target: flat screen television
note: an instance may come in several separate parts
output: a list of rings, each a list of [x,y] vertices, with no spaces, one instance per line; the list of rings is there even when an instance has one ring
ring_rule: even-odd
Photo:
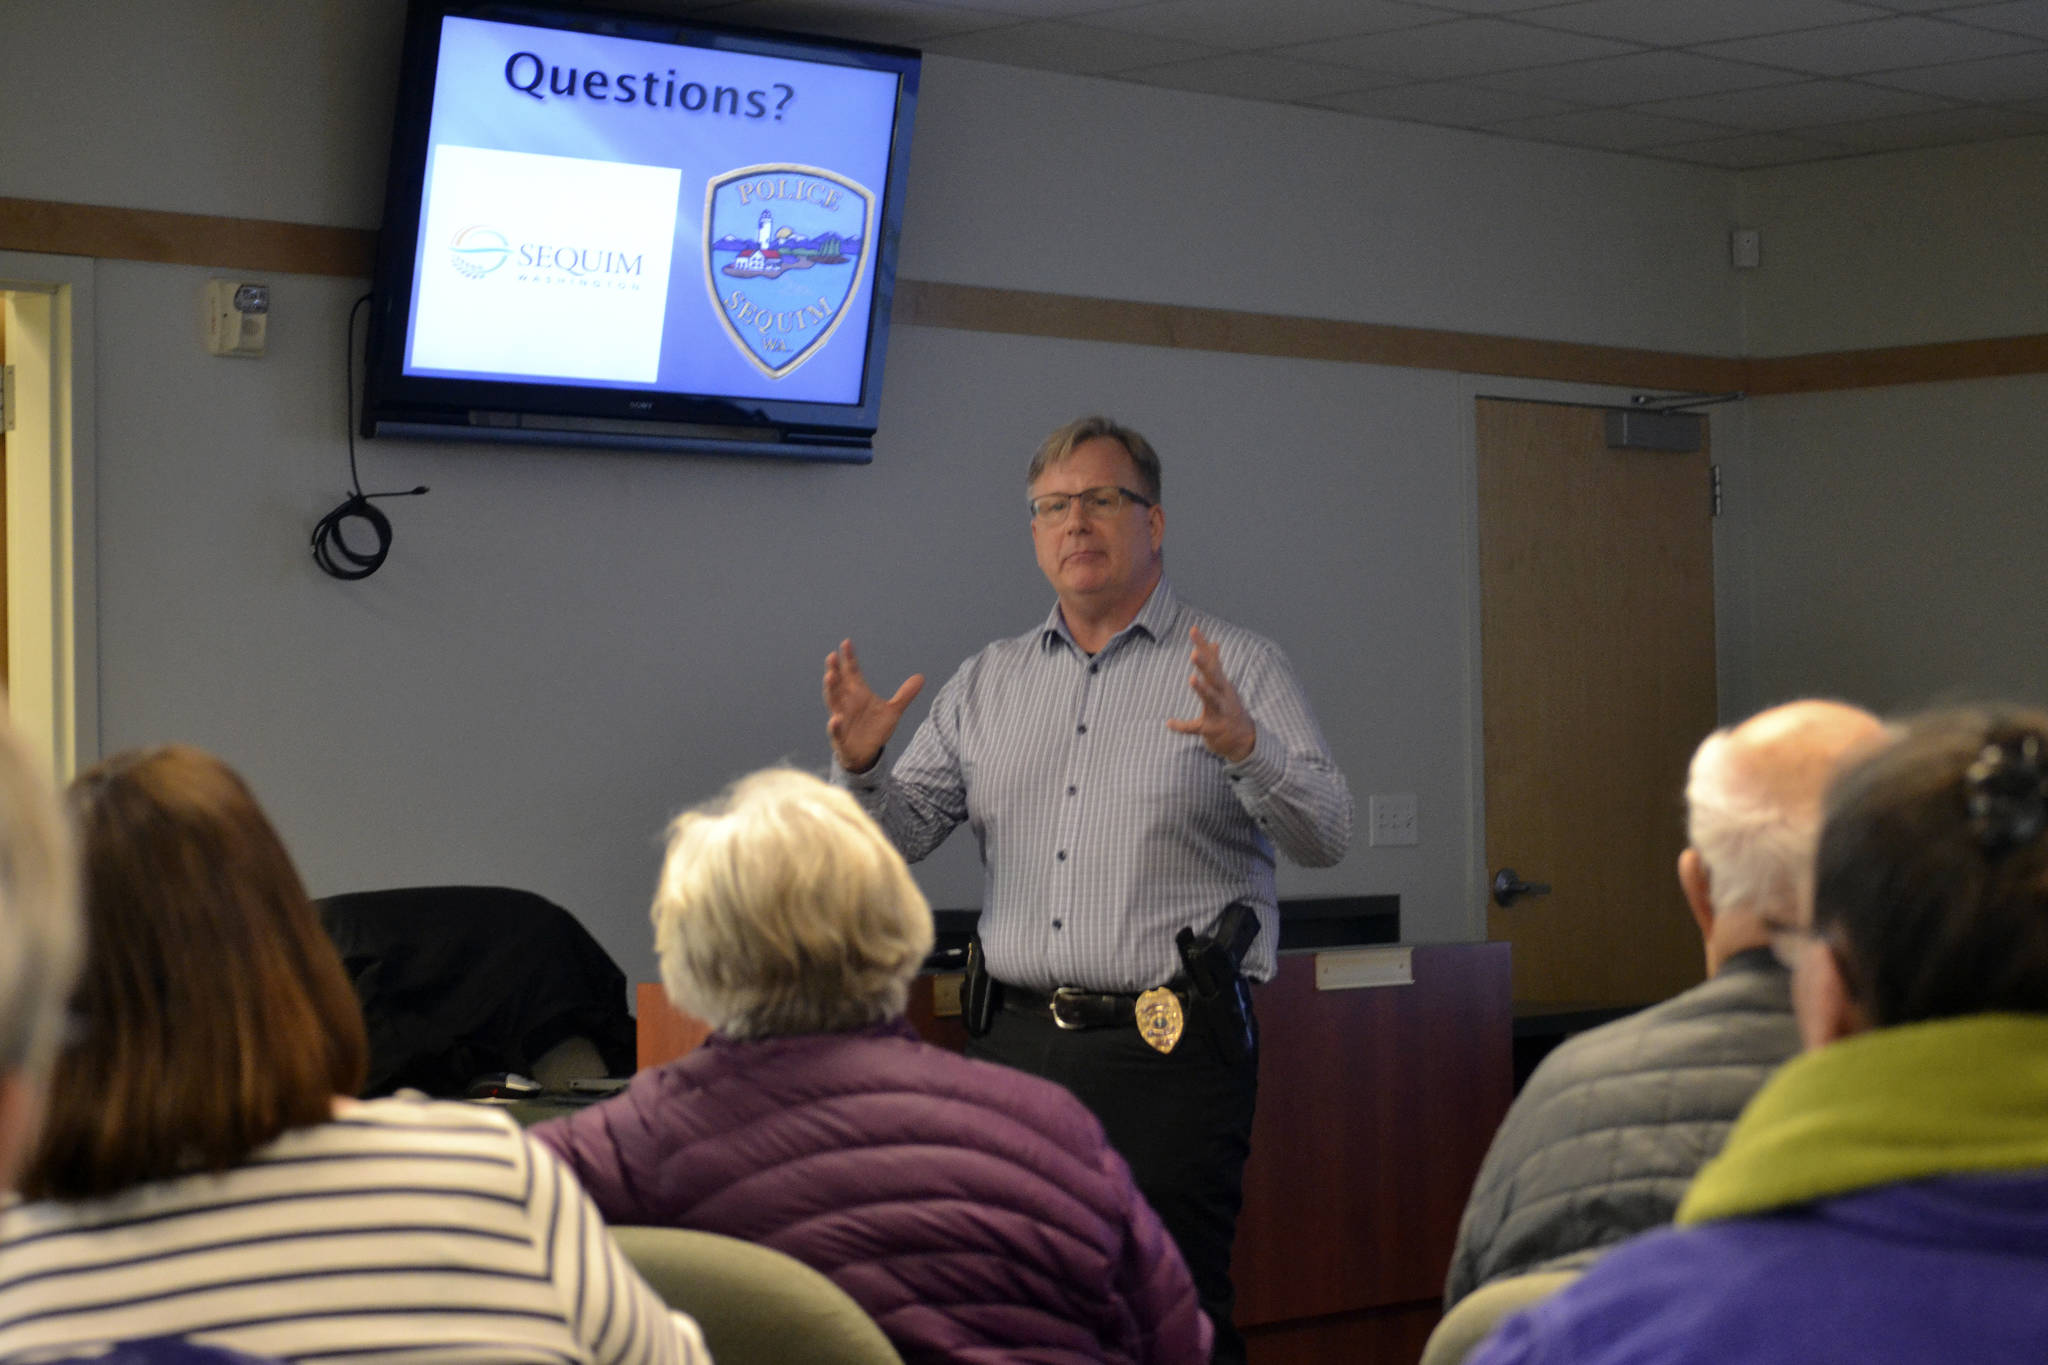
[[[417,0],[410,6],[366,352],[362,433],[866,460],[876,426],[919,67],[916,52],[847,42],[728,30],[675,19],[543,4]]]

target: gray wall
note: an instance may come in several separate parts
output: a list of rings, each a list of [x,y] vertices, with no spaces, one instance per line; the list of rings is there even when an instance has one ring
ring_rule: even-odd
[[[1723,709],[1737,712],[1810,691],[1840,694],[1892,712],[1982,697],[2048,702],[2048,640],[2033,593],[2048,567],[2041,526],[2048,499],[2048,465],[2040,430],[2048,377],[2028,376],[1753,399],[1746,407],[1747,442],[1730,455],[1721,550]],[[1776,170],[1743,178],[1742,217],[1764,233],[1764,267],[1744,280],[1745,329],[1753,353],[1783,355],[2048,332],[2048,261],[2038,227],[2048,214],[2048,139],[2033,138]]]
[[[1357,794],[1417,792],[1423,842],[1413,850],[1356,848],[1336,869],[1282,872],[1285,893],[1399,892],[1414,940],[1481,935],[1470,423],[1474,391],[1584,398],[1588,391],[1433,373],[900,328],[892,341],[882,433],[867,469],[384,442],[361,448],[367,487],[433,485],[432,496],[387,505],[398,531],[391,563],[361,585],[323,579],[305,553],[310,523],[344,491],[342,327],[361,282],[275,275],[270,354],[256,362],[207,357],[198,337],[203,270],[107,261],[96,272],[100,702],[104,749],[177,738],[213,747],[245,770],[276,816],[315,890],[480,879],[536,888],[577,910],[635,978],[652,978],[644,916],[665,816],[754,765],[824,759],[818,678],[825,651],[850,632],[879,676],[946,672],[987,638],[1024,629],[1048,607],[1019,512],[1022,463],[1042,432],[1082,410],[1105,409],[1153,435],[1167,458],[1169,571],[1184,594],[1274,636],[1296,661]],[[1395,124],[933,58],[914,153],[902,271],[918,278],[1703,352],[1735,353],[1744,319],[1723,236],[1736,211],[1736,177]],[[364,226],[375,224],[396,38],[393,3],[75,5],[16,0],[0,65],[0,125],[40,132],[0,162],[0,194]],[[920,871],[936,904],[975,904],[979,877],[964,835]],[[63,55],[85,52],[103,76],[74,91]],[[240,85],[228,73],[253,52],[259,64]]]
[[[1763,233],[1763,268],[1743,275],[1746,350],[1758,355],[1786,355],[2048,332],[2048,253],[2040,249],[2040,225],[2048,219],[2048,136],[1763,170],[1742,177],[1741,218]]]
[[[1748,574],[1746,655],[1733,700],[1744,708],[1807,693],[1841,694],[1890,713],[1982,698],[2048,702],[2048,640],[2036,594],[2048,577],[2048,452],[2040,435],[2048,377],[2025,377],[1757,400],[1751,415],[1753,449],[1762,453],[1730,482],[1731,518],[1741,521],[1739,560]]]

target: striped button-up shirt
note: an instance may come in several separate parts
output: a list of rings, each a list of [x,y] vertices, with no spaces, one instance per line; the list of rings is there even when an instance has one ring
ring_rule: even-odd
[[[924,857],[964,820],[979,840],[985,873],[980,931],[991,975],[1028,988],[1131,992],[1165,983],[1181,969],[1173,938],[1183,925],[1206,934],[1231,900],[1247,899],[1257,907],[1262,928],[1243,965],[1252,980],[1270,980],[1276,965],[1275,848],[1302,864],[1325,867],[1341,859],[1350,838],[1353,799],[1282,651],[1263,638],[1180,602],[1162,580],[1134,621],[1091,658],[1074,642],[1056,605],[1041,627],[984,648],[950,678],[893,770],[834,776],[853,791],[911,862]],[[1256,747],[1242,762],[1229,763],[1164,722],[1197,714],[1200,702],[1189,685],[1192,626],[1219,646],[1221,662],[1256,725]]]

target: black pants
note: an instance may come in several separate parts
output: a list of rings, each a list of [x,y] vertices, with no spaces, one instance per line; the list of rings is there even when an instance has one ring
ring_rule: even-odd
[[[1233,1322],[1234,1293],[1229,1272],[1257,1090],[1257,1056],[1238,1062],[1224,1059],[1210,1039],[1192,1024],[1172,1053],[1162,1055],[1143,1041],[1135,1026],[1063,1031],[1047,1017],[999,1010],[988,1033],[968,1043],[968,1054],[1054,1080],[1072,1091],[1102,1122],[1110,1142],[1130,1165],[1135,1182],[1183,1253],[1201,1303],[1217,1330],[1213,1361],[1236,1365],[1245,1360],[1245,1346]]]

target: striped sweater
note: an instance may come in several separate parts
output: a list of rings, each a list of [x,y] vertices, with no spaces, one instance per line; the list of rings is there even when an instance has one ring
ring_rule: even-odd
[[[0,1356],[169,1334],[289,1360],[408,1362],[599,1362],[608,1365],[709,1365],[696,1325],[667,1309],[618,1251],[581,1187],[502,1114],[474,1106],[397,1099],[338,1102],[334,1121],[285,1134],[230,1172],[159,1181],[96,1201],[18,1203],[0,1213]]]

